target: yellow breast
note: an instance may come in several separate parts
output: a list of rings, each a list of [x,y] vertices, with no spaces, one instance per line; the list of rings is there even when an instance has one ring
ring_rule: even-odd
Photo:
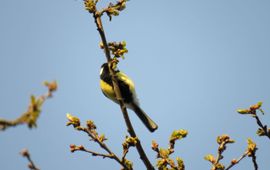
[[[114,101],[116,101],[115,96],[115,94],[113,90],[112,86],[111,86],[104,81],[102,80],[100,80],[100,85],[101,89],[105,96]]]
[[[127,86],[128,84],[129,91],[132,93],[134,102],[137,102],[136,92],[135,91],[135,87],[133,82],[128,76],[121,72],[117,72],[119,73],[116,73],[117,79],[126,84]],[[102,80],[100,80],[100,85],[101,89],[105,96],[112,100],[113,101],[117,103],[119,102],[116,100],[116,96],[114,92],[113,87],[104,81]]]

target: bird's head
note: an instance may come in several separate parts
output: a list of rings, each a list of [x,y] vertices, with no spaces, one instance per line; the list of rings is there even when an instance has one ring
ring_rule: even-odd
[[[100,70],[100,77],[105,77],[110,76],[109,67],[107,62],[103,64],[102,63]],[[115,72],[119,72],[118,68],[116,66],[114,69]]]

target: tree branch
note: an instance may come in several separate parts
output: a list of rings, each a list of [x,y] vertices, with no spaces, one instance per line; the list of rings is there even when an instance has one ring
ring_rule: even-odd
[[[257,135],[260,136],[267,136],[269,140],[270,138],[270,129],[267,128],[267,125],[263,125],[263,124],[260,119],[257,113],[257,111],[260,111],[264,116],[264,112],[261,108],[262,104],[262,102],[258,102],[257,104],[252,105],[247,109],[239,109],[236,111],[240,114],[246,115],[250,115],[254,118],[256,119],[257,124],[260,128],[257,131]]]
[[[263,131],[265,136],[269,137],[267,138],[270,139],[270,134],[267,129],[267,126],[262,124],[261,120],[260,119],[256,113],[254,116],[254,118],[255,118],[258,125]]]
[[[36,167],[36,166],[31,158],[29,151],[27,149],[23,149],[20,153],[24,158],[25,156],[28,161],[29,162],[28,167],[30,170],[40,170],[40,169]]]
[[[114,159],[126,169],[127,169],[126,165],[122,163],[120,159],[109,149],[105,143],[99,140],[91,133],[90,129],[86,128],[83,128],[82,131],[86,132],[91,138],[99,144],[101,148],[102,148],[109,153],[110,156],[107,157],[112,157],[110,158]]]
[[[28,110],[21,115],[21,116],[14,120],[10,120],[0,119],[0,130],[4,130],[10,127],[14,127],[18,125],[25,124],[27,124],[29,128],[36,127],[36,122],[41,112],[41,108],[43,104],[48,98],[52,97],[52,93],[56,91],[57,89],[57,85],[56,81],[52,81],[54,82],[44,82],[44,84],[46,87],[47,85],[48,91],[46,94],[42,95],[37,98],[36,97],[32,95],[31,98],[30,103],[28,107]]]
[[[241,160],[247,156],[247,153],[244,153],[243,155],[236,160],[233,160],[231,163],[225,170],[227,170],[231,169],[234,165],[238,164]]]
[[[78,151],[82,151],[90,153],[94,156],[100,156],[104,158],[110,158],[115,160],[126,170],[132,170],[132,168],[129,168],[125,163],[125,162],[120,160],[120,158],[110,150],[104,142],[106,139],[104,135],[99,136],[97,130],[96,132],[96,127],[93,121],[89,120],[88,122],[87,120],[87,127],[84,127],[80,125],[80,119],[76,117],[71,115],[72,114],[67,114],[67,117],[69,121],[67,124],[67,126],[73,125],[74,129],[84,132],[90,137],[90,140],[95,142],[98,143],[101,148],[105,150],[108,154],[105,154],[99,153],[85,149],[83,145],[78,146],[74,145],[75,144],[70,145],[70,151],[73,152]]]
[[[71,152],[79,151],[83,151],[91,154],[94,156],[99,156],[105,158],[115,159],[114,155],[112,154],[105,154],[96,152],[91,150],[85,149],[85,147],[81,145],[80,146],[72,145],[74,144],[70,145],[70,148]]]
[[[258,165],[256,159],[256,155],[254,154],[252,154],[252,161],[254,166],[254,170],[258,170]]]

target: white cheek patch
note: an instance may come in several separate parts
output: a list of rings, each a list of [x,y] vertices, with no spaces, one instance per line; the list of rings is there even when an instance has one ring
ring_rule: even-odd
[[[100,76],[103,72],[103,68],[104,70],[103,66],[100,70]]]

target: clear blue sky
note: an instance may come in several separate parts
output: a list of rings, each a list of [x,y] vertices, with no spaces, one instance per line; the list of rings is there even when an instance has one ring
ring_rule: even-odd
[[[266,170],[270,168],[269,155],[270,144],[268,139],[256,137],[257,124],[251,117],[238,115],[235,110],[240,107],[245,107],[262,100],[266,115],[262,117],[264,123],[270,125],[270,97],[269,93],[270,81],[270,1],[266,0],[204,0],[140,1],[132,0],[128,2],[126,10],[110,22],[104,17],[104,25],[109,41],[126,41],[129,52],[125,60],[120,62],[119,67],[134,80],[142,108],[159,124],[159,129],[154,134],[149,133],[131,110],[130,115],[135,128],[150,159],[155,164],[155,154],[150,147],[153,138],[163,147],[167,147],[168,138],[173,130],[183,128],[189,131],[188,137],[182,141],[177,142],[174,157],[179,156],[184,158],[187,170],[210,169],[210,164],[202,159],[208,153],[217,154],[216,136],[227,133],[237,142],[227,148],[223,162],[227,165],[232,158],[240,157],[246,147],[246,138],[251,137],[258,145],[258,162],[261,170]],[[104,97],[99,88],[99,67],[106,60],[98,45],[100,40],[92,18],[84,9],[83,2],[75,0],[45,0],[41,1],[26,0],[22,1],[0,1],[0,8],[0,117],[14,119],[27,109],[30,94],[42,94],[47,90],[40,84],[45,80],[58,80],[59,88],[54,98],[45,103],[42,114],[38,122],[38,128],[30,130],[24,126],[9,129],[0,133],[0,167],[4,170],[18,170],[26,169],[27,161],[18,154],[22,148],[28,148],[38,166],[43,170],[63,169],[68,170],[78,169],[82,170],[97,169],[103,170],[120,169],[119,165],[111,160],[94,157],[84,153],[69,153],[69,144],[82,144],[93,150],[100,151],[97,145],[89,141],[86,135],[75,131],[70,127],[66,127],[66,113],[70,112],[80,117],[83,122],[89,119],[94,120],[100,133],[105,133],[108,139],[107,143],[116,153],[121,154],[121,144],[126,134],[124,122],[118,106]],[[128,158],[134,161],[134,169],[139,170],[145,169],[135,150],[131,149]],[[235,169],[253,169],[251,159],[244,159]]]

